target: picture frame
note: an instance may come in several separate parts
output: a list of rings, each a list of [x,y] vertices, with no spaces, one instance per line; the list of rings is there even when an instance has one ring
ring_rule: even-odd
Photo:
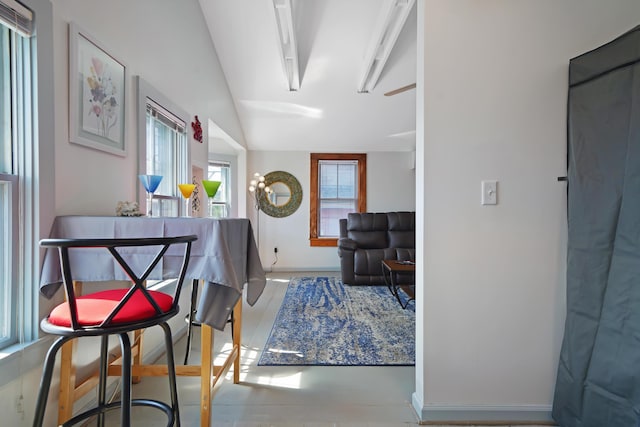
[[[124,157],[126,156],[125,136],[126,114],[125,105],[126,83],[126,65],[111,54],[96,39],[72,21],[69,25],[69,130],[70,142]]]

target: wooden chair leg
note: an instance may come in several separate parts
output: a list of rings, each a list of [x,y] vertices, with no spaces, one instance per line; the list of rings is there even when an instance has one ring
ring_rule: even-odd
[[[233,380],[236,385],[240,382],[241,350],[241,339],[242,317],[242,297],[240,299],[236,304],[233,310],[233,322],[232,326],[233,334],[233,345],[237,350],[237,356],[234,361],[234,373]]]
[[[135,350],[133,354],[133,365],[138,366],[142,365],[143,345],[143,330],[136,330],[133,335],[134,337],[133,346]],[[132,384],[137,384],[141,382],[142,376],[132,376]]]
[[[60,352],[61,356],[60,373],[60,384],[58,406],[58,424],[61,424],[68,420],[72,417],[73,409],[73,405],[75,400],[76,370],[73,361],[73,356],[76,344],[76,340],[72,340],[65,343],[62,347]]]
[[[213,331],[211,326],[202,323],[201,330],[201,400],[200,404],[201,408],[200,418],[201,422],[201,427],[209,427],[211,418],[211,391],[213,368],[212,350],[213,340]]]

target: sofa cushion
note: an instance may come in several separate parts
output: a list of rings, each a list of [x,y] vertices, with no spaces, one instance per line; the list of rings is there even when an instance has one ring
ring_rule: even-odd
[[[359,249],[381,249],[387,247],[387,233],[384,231],[372,231],[368,232],[354,231],[349,233],[349,237],[357,243]]]
[[[388,217],[386,213],[349,213],[347,220],[347,231],[386,231],[388,228]]]
[[[363,249],[376,249],[388,247],[387,231],[388,227],[387,215],[384,213],[349,213],[347,223],[347,236],[358,243],[358,248]]]
[[[388,233],[389,247],[394,248],[415,248],[415,212],[391,212],[387,214],[388,218]]]
[[[388,229],[391,231],[415,231],[415,212],[387,212],[388,224]]]
[[[389,231],[389,246],[393,248],[415,248],[415,233],[412,231]]]
[[[354,254],[354,271],[356,275],[376,275],[374,276],[382,275],[382,260],[387,259],[396,259],[396,250],[391,248],[386,248],[383,249],[356,250]]]

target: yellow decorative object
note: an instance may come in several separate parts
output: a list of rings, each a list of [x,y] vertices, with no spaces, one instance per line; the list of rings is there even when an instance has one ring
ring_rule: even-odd
[[[182,216],[188,217],[192,216],[191,215],[191,211],[189,203],[189,199],[191,196],[196,186],[195,184],[178,184],[179,190],[180,188],[181,193],[185,199],[185,206],[184,215]]]
[[[194,190],[196,186],[195,184],[178,184],[178,186],[183,196],[184,197],[188,199],[190,197]]]

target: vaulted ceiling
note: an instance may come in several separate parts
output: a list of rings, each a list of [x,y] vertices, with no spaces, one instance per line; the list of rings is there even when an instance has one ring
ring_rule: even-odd
[[[387,92],[414,83],[416,78],[416,10],[412,0],[199,0],[215,47],[229,86],[249,150],[294,150],[323,152],[410,151],[415,149],[415,90],[408,90],[393,96],[383,96]],[[299,89],[291,90],[285,69],[282,52],[291,60],[291,44],[284,29],[278,26],[278,14],[286,23],[288,10],[278,10],[289,6],[298,63]],[[366,64],[385,62],[377,82],[368,93],[359,93]],[[391,15],[398,16],[394,9],[402,7],[407,9],[408,16],[402,27],[398,24],[397,38],[382,25]],[[387,56],[384,51],[387,47],[376,47],[382,39],[390,45]],[[287,43],[283,49],[280,44],[281,36]],[[395,43],[388,43],[389,38],[395,39]]]

